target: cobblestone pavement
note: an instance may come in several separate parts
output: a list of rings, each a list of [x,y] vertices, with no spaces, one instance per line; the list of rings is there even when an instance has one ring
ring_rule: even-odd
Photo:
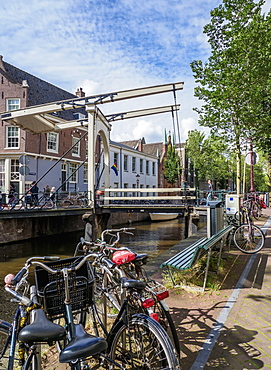
[[[171,310],[180,340],[182,352],[181,362],[182,370],[219,369],[233,369],[237,370],[246,369],[271,369],[271,253],[271,228],[269,227],[266,234],[265,248],[251,259],[250,255],[245,255],[235,249],[230,252],[232,264],[219,291],[209,291],[198,295],[183,290],[171,289],[167,302]],[[218,326],[221,331],[212,348],[208,347],[207,337],[211,334],[209,341]],[[266,209],[262,218],[256,222],[259,226],[263,226],[271,215],[271,209]],[[247,268],[248,264],[252,265],[248,274],[242,282],[242,287],[236,290],[243,272]],[[150,261],[156,268],[155,278],[162,279],[161,271],[157,272],[157,261]],[[197,362],[207,343],[207,348],[203,354],[206,359],[202,362]],[[220,324],[221,314],[225,309],[228,311],[224,321]],[[169,255],[178,252],[173,246],[173,250],[169,251]],[[162,261],[168,260],[168,256],[161,256]],[[232,297],[237,301],[231,302]]]

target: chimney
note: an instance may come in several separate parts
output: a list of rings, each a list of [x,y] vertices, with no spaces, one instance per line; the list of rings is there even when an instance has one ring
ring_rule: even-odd
[[[4,56],[0,55],[0,69],[4,70],[5,72],[5,69],[3,61],[3,57]]]
[[[85,93],[81,87],[77,89],[76,93],[77,97],[85,97]]]

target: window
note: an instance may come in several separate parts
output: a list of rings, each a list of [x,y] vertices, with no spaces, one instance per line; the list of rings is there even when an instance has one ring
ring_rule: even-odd
[[[73,183],[77,183],[78,181],[77,182],[78,177],[78,173],[77,168],[78,170],[78,164],[72,163],[70,163],[69,167],[70,171],[69,175],[71,176],[70,178],[70,182]]]
[[[47,151],[52,152],[58,152],[58,133],[57,133],[52,132],[47,134]]]
[[[10,178],[12,182],[15,181],[19,181],[19,160],[17,159],[11,159],[11,173]]]
[[[79,141],[80,139],[76,137],[72,137],[72,146],[75,145],[72,150],[72,155],[75,156],[80,156],[80,141]]]
[[[114,164],[116,164],[118,168],[118,154],[119,153],[114,153]]]
[[[124,188],[128,189],[126,188],[128,188],[128,183],[124,183]],[[124,192],[124,196],[127,197],[128,193],[126,192]]]
[[[81,120],[86,119],[86,116],[84,114],[80,113],[73,113],[74,118],[77,120],[83,119]]]
[[[124,155],[124,171],[128,171],[128,156],[126,155]]]
[[[20,132],[18,127],[12,126],[6,126],[6,148],[19,148],[19,132]]]
[[[88,164],[84,164],[84,183],[88,183]]]
[[[13,99],[7,99],[6,102],[6,110],[8,111],[15,110],[20,108],[20,99],[16,99],[12,98]]]
[[[132,157],[132,172],[136,172],[136,158],[134,157]]]
[[[155,176],[155,162],[153,162],[152,165],[152,175]]]
[[[140,173],[143,173],[143,159],[140,159]]]
[[[5,191],[5,161],[6,160],[2,159],[0,161],[0,191],[3,192]]]
[[[149,175],[149,161],[146,161],[146,174]]]
[[[136,188],[136,184],[132,184],[132,188],[136,189],[134,188]],[[136,195],[135,191],[134,193],[133,191],[132,196],[135,197]]]
[[[116,189],[117,189],[119,185],[119,183],[118,182],[114,182],[113,186],[115,190]],[[118,192],[114,192],[114,197],[117,197],[118,196]]]

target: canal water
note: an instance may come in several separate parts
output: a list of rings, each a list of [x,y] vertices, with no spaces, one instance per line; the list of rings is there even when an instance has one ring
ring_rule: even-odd
[[[72,256],[75,248],[81,236],[84,236],[84,231],[76,232],[47,237],[37,238],[31,240],[0,246],[0,283],[0,289],[4,285],[3,280],[4,276],[9,273],[15,273],[19,271],[24,264],[27,258],[34,256],[55,255],[59,256],[63,258]],[[176,219],[171,221],[161,222],[146,222],[134,223],[129,226],[135,229],[130,231],[135,235],[121,234],[120,246],[126,246],[135,252],[140,253],[148,253],[150,258],[158,255],[174,245],[184,238],[184,219]],[[122,226],[127,228],[127,225]]]

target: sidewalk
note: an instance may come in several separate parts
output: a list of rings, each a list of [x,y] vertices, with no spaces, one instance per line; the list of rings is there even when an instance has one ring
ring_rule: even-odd
[[[232,369],[236,370],[247,369],[271,369],[271,257],[271,227],[267,229],[265,245],[261,252],[256,255],[245,255],[235,249],[230,251],[233,258],[233,263],[220,291],[206,292],[205,294],[197,295],[182,290],[172,289],[167,303],[171,309],[180,340],[182,353],[181,362],[182,370],[219,369]],[[271,209],[265,210],[261,220],[254,222],[262,227],[271,215]],[[249,272],[245,279],[239,280],[244,270]],[[161,279],[161,270],[154,276]],[[167,259],[162,256],[163,262]],[[174,254],[176,250],[168,253]]]

